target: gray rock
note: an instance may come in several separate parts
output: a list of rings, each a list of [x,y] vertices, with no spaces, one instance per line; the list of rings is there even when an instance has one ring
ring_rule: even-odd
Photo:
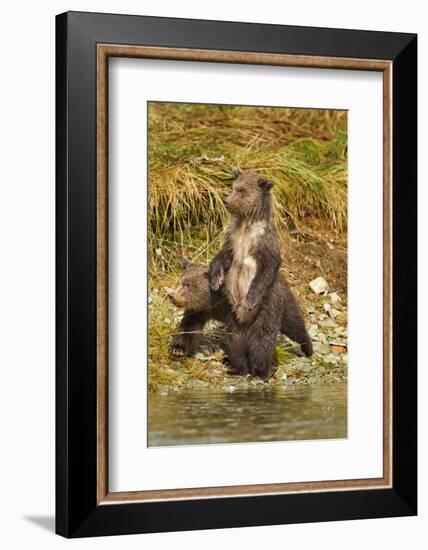
[[[319,277],[309,282],[309,286],[314,293],[319,294],[325,294],[328,292],[329,288],[328,284],[324,278],[323,277]]]
[[[314,342],[313,346],[314,352],[322,355],[326,355],[330,353],[331,351],[330,345],[318,342]]]
[[[320,325],[325,328],[333,328],[337,327],[337,323],[332,319],[328,318],[320,321]]]

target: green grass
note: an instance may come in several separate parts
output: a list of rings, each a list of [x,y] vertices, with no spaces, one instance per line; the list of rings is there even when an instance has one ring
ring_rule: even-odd
[[[245,107],[237,106],[209,106],[194,104],[149,103],[149,243],[151,270],[168,271],[176,266],[177,258],[185,253],[200,261],[208,261],[214,251],[220,246],[223,228],[227,222],[228,215],[223,206],[223,199],[231,187],[234,169],[253,171],[274,180],[274,213],[280,235],[285,239],[289,229],[295,227],[303,234],[309,230],[308,220],[317,217],[326,228],[339,233],[345,233],[347,222],[347,113],[343,111]]]
[[[168,349],[169,338],[176,332],[179,322],[178,311],[166,297],[162,289],[155,289],[150,293],[149,308],[150,335],[149,342],[149,391],[156,392],[166,387],[180,389],[187,386],[189,382],[199,381],[205,384],[219,385],[223,381],[226,374],[226,369],[220,362],[223,355],[218,349],[219,338],[221,338],[221,328],[212,322],[206,327],[205,336],[201,342],[215,347],[216,351],[209,354],[210,360],[209,364],[193,357],[181,358],[175,358],[169,354]]]

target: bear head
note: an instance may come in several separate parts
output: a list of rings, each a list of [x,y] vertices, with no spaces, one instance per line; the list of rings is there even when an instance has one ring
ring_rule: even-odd
[[[229,195],[224,200],[225,207],[234,216],[241,218],[251,217],[255,215],[261,214],[266,211],[270,210],[270,191],[273,185],[272,181],[261,177],[253,173],[241,173],[239,172]]]
[[[193,263],[186,259],[182,259],[182,263],[183,271],[178,280],[176,287],[167,293],[172,302],[178,307],[196,311],[205,309],[210,306],[211,300],[211,293],[208,276],[208,265]]]

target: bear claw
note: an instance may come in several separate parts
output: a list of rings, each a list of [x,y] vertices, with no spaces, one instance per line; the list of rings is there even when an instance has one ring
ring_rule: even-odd
[[[178,357],[183,357],[185,354],[183,349],[179,347],[175,346],[173,346],[169,348],[170,353],[175,356]]]

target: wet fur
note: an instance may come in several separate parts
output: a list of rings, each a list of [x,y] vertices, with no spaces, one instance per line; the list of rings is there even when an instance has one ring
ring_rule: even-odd
[[[295,300],[285,280],[279,278],[280,250],[275,226],[272,219],[270,190],[273,183],[254,174],[240,174],[234,184],[231,193],[225,200],[226,207],[233,216],[222,249],[210,264],[209,277],[211,286],[216,292],[224,282],[224,291],[230,303],[233,312],[228,321],[228,336],[225,345],[232,372],[236,374],[249,374],[266,379],[270,378],[276,336],[283,326],[283,314],[286,303],[284,296],[288,296],[288,303],[292,303],[289,321],[292,327],[291,331],[303,344],[305,353],[311,354],[312,347]]]
[[[241,334],[241,327],[236,325],[232,309],[222,289],[214,291],[210,288],[207,276],[208,266],[201,264],[195,264],[187,263],[175,289],[168,294],[174,303],[185,310],[183,317],[170,346],[171,352],[176,355],[187,355],[193,352],[198,344],[201,332],[208,320],[217,320],[237,330],[237,334]],[[285,277],[279,273],[272,294],[272,298],[275,302],[275,309],[280,316],[279,331],[300,345],[305,354],[309,356],[313,353],[311,340],[306,330],[301,311]],[[230,341],[228,352],[234,355],[234,351],[230,349],[233,341],[240,340],[239,335]],[[190,282],[194,285],[186,292],[183,285]]]

